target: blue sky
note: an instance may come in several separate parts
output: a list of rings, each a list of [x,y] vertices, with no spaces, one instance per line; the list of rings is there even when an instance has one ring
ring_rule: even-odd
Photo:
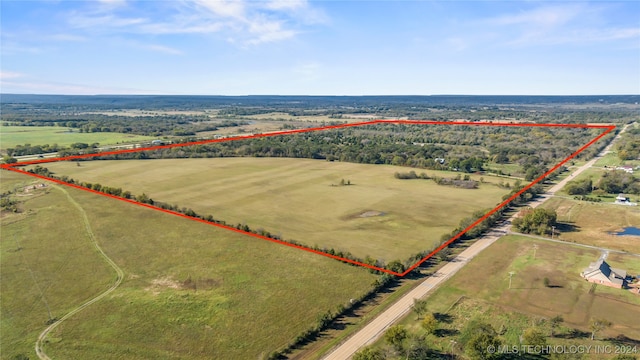
[[[484,94],[529,95],[640,94],[640,1],[615,2],[537,1],[308,1],[301,0],[233,1],[188,0],[146,1],[113,0],[105,1],[9,1],[1,0],[1,39],[0,92],[7,93],[85,94],[188,94],[221,95],[271,94],[284,95],[385,95]]]

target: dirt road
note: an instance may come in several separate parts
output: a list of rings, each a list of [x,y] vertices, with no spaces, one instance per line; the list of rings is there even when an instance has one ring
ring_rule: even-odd
[[[39,359],[44,360],[51,360],[44,350],[43,345],[48,334],[63,322],[75,314],[94,303],[98,301],[115,290],[120,285],[124,278],[124,271],[108,257],[100,247],[94,234],[91,228],[89,220],[84,210],[79,203],[75,201],[67,191],[62,187],[53,185],[53,187],[64,192],[69,200],[79,211],[87,233],[88,237],[100,255],[116,272],[116,280],[114,284],[106,290],[92,299],[82,304],[65,315],[61,318],[54,322],[41,332],[36,341],[35,346],[35,351]]]

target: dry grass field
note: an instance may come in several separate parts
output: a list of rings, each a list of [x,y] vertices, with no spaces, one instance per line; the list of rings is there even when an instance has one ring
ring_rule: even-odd
[[[640,253],[640,236],[616,236],[610,233],[620,231],[625,227],[640,227],[640,208],[636,206],[625,206],[608,203],[597,203],[554,197],[546,202],[542,207],[555,210],[558,215],[558,221],[560,222],[558,239],[566,241],[626,251],[634,253]]]
[[[411,255],[430,248],[446,233],[451,232],[464,217],[469,217],[474,211],[496,207],[507,190],[494,185],[502,179],[485,176],[479,189],[463,189],[438,185],[430,180],[401,180],[394,177],[394,172],[408,172],[407,168],[382,165],[369,165],[302,159],[268,158],[216,158],[212,159],[188,159],[101,161],[82,162],[79,167],[73,162],[52,163],[45,165],[58,175],[67,175],[79,180],[124,188],[136,194],[146,193],[153,199],[193,209],[203,215],[208,214],[232,224],[241,223],[256,229],[262,228],[287,240],[294,239],[310,246],[314,245],[346,251],[363,258],[368,255],[387,262],[397,259],[406,259]],[[430,175],[456,177],[457,173],[426,171]],[[339,186],[343,179],[352,185]]]

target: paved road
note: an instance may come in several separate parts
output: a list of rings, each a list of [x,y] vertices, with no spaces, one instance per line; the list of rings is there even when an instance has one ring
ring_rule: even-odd
[[[478,240],[434,274],[425,279],[422,283],[401,298],[368,324],[326,355],[322,360],[341,360],[350,359],[359,349],[376,341],[384,332],[388,328],[410,311],[415,299],[423,298],[432,290],[452,276],[474,257],[501,237],[509,233],[511,223],[510,219]],[[611,147],[620,135],[618,135],[603,151],[591,160],[574,170],[572,174],[552,187],[545,194],[528,204],[533,208],[538,206],[551,197],[568,182],[593,165],[596,161],[609,152]],[[624,132],[629,125],[627,125],[620,133]]]
[[[137,144],[132,144],[114,145],[99,147],[91,150],[96,150],[97,152],[112,151],[116,150],[133,149],[151,145],[138,142]],[[30,155],[17,156],[13,157],[19,162],[38,160],[42,159],[57,158],[60,154],[57,152],[52,152],[50,153],[46,153]]]
[[[337,348],[322,359],[329,360],[342,360],[351,358],[355,352],[362,347],[372,343],[383,334],[386,329],[410,311],[415,299],[420,299],[454,274],[479,253],[506,233],[510,224],[505,222],[505,224],[493,230],[481,238],[435,273],[426,279],[372,321]]]

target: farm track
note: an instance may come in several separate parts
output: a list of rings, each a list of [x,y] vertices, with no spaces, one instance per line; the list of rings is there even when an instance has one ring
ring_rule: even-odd
[[[100,255],[115,271],[117,275],[115,283],[105,291],[88,301],[82,304],[69,312],[61,318],[48,326],[38,337],[35,344],[35,351],[40,360],[52,360],[43,350],[43,344],[47,336],[58,326],[63,322],[90,305],[98,301],[112,292],[121,284],[124,278],[124,271],[114,262],[109,258],[99,245],[96,237],[91,228],[89,220],[86,213],[79,203],[62,187],[53,185],[54,188],[63,192],[69,200],[79,211],[89,238]]]
[[[590,245],[553,239],[546,237],[509,231],[508,234],[515,235],[532,238],[544,241],[552,242],[560,244],[591,249],[600,251],[607,254],[612,253],[637,257],[640,257],[640,254],[619,250],[612,249]]]

